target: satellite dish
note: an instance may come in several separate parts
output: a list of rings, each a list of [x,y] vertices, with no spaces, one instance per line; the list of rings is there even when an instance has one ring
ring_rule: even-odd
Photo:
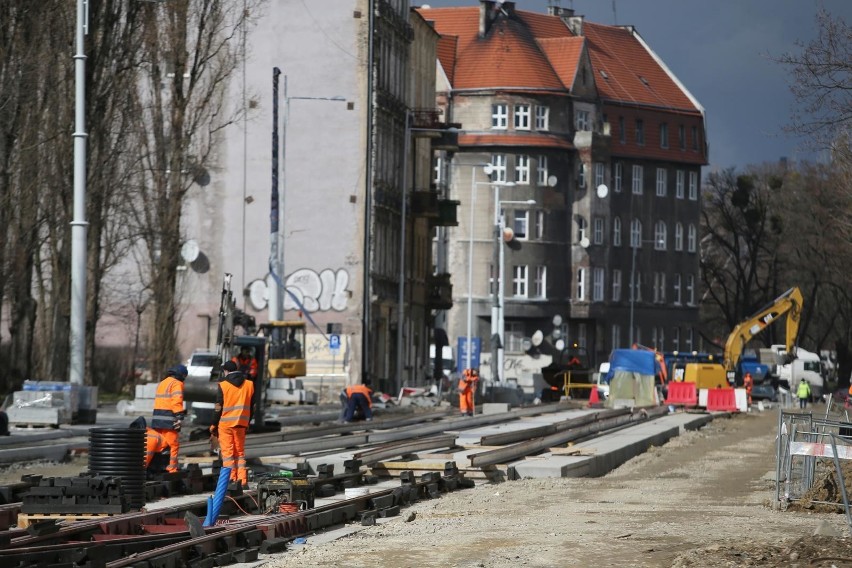
[[[533,334],[531,338],[532,345],[537,347],[540,346],[543,341],[543,334],[541,330],[536,330]]]
[[[562,334],[562,332],[559,328],[555,328],[552,332],[552,337],[557,340],[561,338]]]
[[[547,178],[547,185],[550,187],[555,187],[558,181],[556,175],[552,175]]]
[[[265,309],[268,303],[268,288],[263,279],[258,279],[251,282],[248,287],[249,295],[249,301],[254,309],[258,311]]]
[[[494,170],[494,166],[493,165],[489,163],[489,164],[484,165],[483,170],[487,176],[492,174]]]
[[[562,339],[558,339],[555,344],[555,346],[557,350],[562,351],[565,349],[565,341]]]
[[[200,251],[198,243],[194,240],[191,239],[186,241],[183,245],[181,249],[181,255],[184,260],[188,263],[192,263],[198,258]]]
[[[530,338],[523,337],[522,342],[522,347],[523,351],[528,351],[530,350],[532,346],[532,342]]]
[[[583,248],[588,248],[590,245],[590,241],[587,237],[583,237],[580,241],[579,245]]]
[[[596,190],[598,198],[602,198],[601,199],[605,198],[608,194],[608,188],[605,184],[602,184],[598,185]]]
[[[558,314],[553,316],[552,320],[552,324],[554,327],[558,327],[562,325],[563,321],[562,316]]]

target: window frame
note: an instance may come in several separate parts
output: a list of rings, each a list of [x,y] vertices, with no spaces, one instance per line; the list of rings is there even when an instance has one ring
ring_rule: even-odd
[[[514,298],[528,298],[529,284],[529,274],[528,265],[514,265],[512,275],[512,290]]]
[[[614,302],[621,302],[622,278],[622,273],[621,269],[613,269],[612,274],[612,293],[611,300]]]
[[[669,147],[668,124],[666,122],[662,122],[659,127],[660,139],[660,147],[664,149],[668,149]]]
[[[535,298],[546,299],[547,297],[547,265],[535,265],[535,273],[533,277],[533,293]]]
[[[492,166],[491,182],[496,182],[503,183],[507,182],[507,154],[492,154],[490,162]]]
[[[697,249],[697,231],[695,225],[690,223],[687,230],[687,251],[690,253],[695,253]]]
[[[545,155],[539,155],[537,161],[537,165],[536,169],[537,173],[537,184],[540,186],[546,186],[548,182],[548,157]]]
[[[600,302],[604,301],[604,293],[605,271],[603,267],[595,267],[593,270],[593,276],[592,299],[593,302]]]
[[[529,185],[530,181],[530,156],[525,154],[519,154],[515,156],[515,183],[519,185]]]
[[[677,222],[675,227],[674,251],[683,251],[683,226],[681,222]]]
[[[636,118],[635,121],[635,140],[637,145],[644,146],[645,144],[644,120]]]
[[[685,199],[685,170],[676,170],[676,193],[675,197],[678,199]]]
[[[585,291],[586,284],[585,280],[586,276],[586,272],[584,267],[580,267],[577,269],[576,294],[576,301],[585,301]]]
[[[682,275],[679,273],[675,273],[673,277],[673,305],[681,305],[682,301]]]
[[[514,238],[521,241],[529,240],[529,209],[515,209],[512,216],[513,222],[512,226],[514,233]],[[518,230],[519,222],[523,227],[523,231]]]
[[[506,103],[492,103],[492,123],[491,130],[508,130],[509,110],[509,105]]]
[[[604,241],[604,219],[601,217],[595,217],[593,220],[593,243],[596,245],[602,245]]]
[[[527,131],[531,130],[531,105],[528,103],[515,103],[513,109],[513,113],[514,115],[513,122],[515,130],[522,130]]]
[[[622,244],[622,225],[621,218],[617,216],[613,218],[613,247],[620,247]]]
[[[661,197],[666,197],[667,193],[667,168],[656,168],[656,196]]]
[[[590,111],[583,109],[575,109],[575,118],[574,122],[576,131],[591,131],[591,115]]]
[[[613,190],[617,193],[621,193],[623,188],[623,162],[615,162],[614,169],[614,173]]]
[[[536,105],[535,110],[535,129],[539,131],[549,131],[549,106],[541,105]]]
[[[631,190],[632,194],[637,195],[643,195],[644,189],[644,169],[642,165],[634,164],[632,167]]]
[[[691,306],[695,306],[695,276],[688,273],[686,283],[686,295],[687,305]]]
[[[630,248],[642,248],[642,221],[638,218],[632,218],[630,226]]]
[[[689,175],[689,199],[695,202],[698,198],[698,173],[690,170]]]
[[[605,165],[601,162],[595,162],[594,166],[595,188],[605,183]]]
[[[667,250],[667,227],[665,221],[659,219],[654,226],[654,250],[661,251]]]
[[[535,211],[535,240],[543,240],[545,232],[545,225],[546,211],[541,209]]]

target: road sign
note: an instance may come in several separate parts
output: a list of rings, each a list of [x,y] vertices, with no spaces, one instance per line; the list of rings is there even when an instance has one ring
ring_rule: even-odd
[[[337,353],[340,349],[340,336],[336,334],[331,334],[329,337],[329,348],[332,352]]]
[[[467,367],[467,337],[458,337],[458,347],[457,351],[458,355],[457,360],[457,370],[460,372]],[[478,369],[480,365],[481,343],[481,338],[477,337],[471,337],[470,367],[474,369]]]

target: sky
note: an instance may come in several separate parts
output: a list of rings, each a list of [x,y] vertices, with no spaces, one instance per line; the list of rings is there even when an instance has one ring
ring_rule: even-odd
[[[821,7],[848,23],[852,22],[852,0],[560,0],[516,0],[516,9],[546,13],[549,3],[571,8],[590,21],[602,24],[632,25],[705,109],[710,154],[709,167],[713,170],[777,161],[783,157],[793,160],[815,159],[819,157],[809,150],[806,141],[795,139],[784,132],[796,103],[790,91],[790,70],[773,60],[785,53],[801,53],[800,45],[817,38],[816,14]],[[425,0],[411,5],[429,4],[434,7],[479,5],[478,0]]]

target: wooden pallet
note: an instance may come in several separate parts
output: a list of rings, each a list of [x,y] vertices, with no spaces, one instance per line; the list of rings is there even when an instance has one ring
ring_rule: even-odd
[[[54,514],[18,513],[17,518],[17,526],[24,529],[35,523],[51,520],[57,523],[64,522],[71,522],[89,520],[106,519],[115,515],[110,513],[94,514]]]

